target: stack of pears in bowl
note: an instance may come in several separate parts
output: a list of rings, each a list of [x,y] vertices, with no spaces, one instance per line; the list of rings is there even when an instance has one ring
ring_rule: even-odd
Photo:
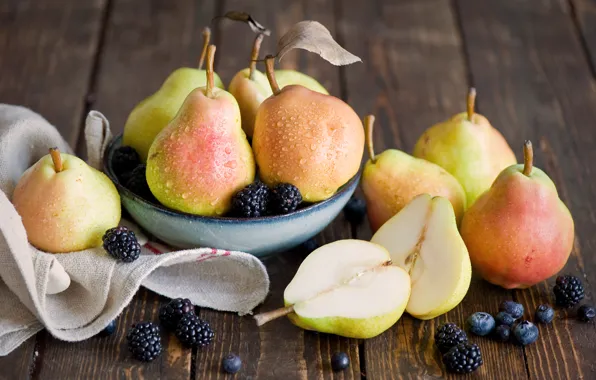
[[[216,47],[209,44],[209,34],[205,33],[204,52],[205,69],[181,68],[172,73],[157,92],[138,104],[129,115],[123,134],[112,141],[104,156],[104,166],[108,175],[117,186],[125,208],[135,221],[151,234],[173,246],[183,248],[207,246],[248,252],[260,256],[291,248],[316,235],[336,217],[350,198],[359,182],[359,171],[364,149],[364,130],[361,120],[349,105],[332,95],[315,79],[294,70],[274,70],[274,57],[266,58],[266,75],[256,69],[262,33],[255,38],[249,66],[236,74],[226,90],[213,67]]]

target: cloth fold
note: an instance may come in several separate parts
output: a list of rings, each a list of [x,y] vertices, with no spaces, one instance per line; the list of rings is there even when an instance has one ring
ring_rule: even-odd
[[[0,350],[0,355],[5,356],[36,333],[45,328],[56,338],[67,341],[85,340],[97,334],[127,306],[141,285],[169,298],[185,297],[201,307],[247,314],[264,300],[269,290],[269,279],[263,263],[251,254],[212,248],[201,248],[177,251],[158,242],[149,240],[131,221],[123,220],[121,224],[134,229],[143,245],[141,256],[132,263],[117,262],[100,247],[64,254],[53,254],[42,252],[28,243],[25,229],[19,215],[10,201],[14,189],[22,173],[47,153],[49,147],[58,147],[61,151],[73,154],[72,150],[54,127],[41,116],[24,107],[0,104],[0,231]],[[85,135],[89,165],[101,170],[103,152],[112,137],[108,121],[100,112],[91,111],[86,118]]]

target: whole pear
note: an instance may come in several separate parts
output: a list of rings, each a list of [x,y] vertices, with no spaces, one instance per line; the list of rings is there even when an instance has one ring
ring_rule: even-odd
[[[210,35],[209,28],[204,29],[204,46],[198,69],[185,67],[177,69],[168,76],[159,90],[136,105],[129,115],[124,128],[123,139],[123,145],[131,146],[138,152],[142,161],[146,162],[150,146],[157,135],[176,115],[188,94],[197,87],[202,87],[206,85],[206,74],[202,67]],[[224,90],[224,86],[218,75],[214,74],[214,85]]]
[[[473,267],[485,280],[507,289],[526,288],[557,274],[565,265],[573,247],[574,237],[574,224],[571,214],[559,197],[555,185],[543,171],[533,166],[533,156],[531,143],[527,141],[524,146],[524,164],[509,166],[499,175],[489,190],[479,197],[475,204],[465,213],[461,227],[461,234],[468,248]]]
[[[457,179],[465,190],[467,199],[467,207],[471,206],[482,193],[489,188],[495,179],[503,169],[517,162],[514,154],[504,138],[497,129],[493,128],[487,119],[483,116],[474,112],[474,107],[476,92],[472,87],[468,96],[468,107],[467,112],[458,114],[448,120],[435,125],[424,132],[415,145],[413,152],[414,156],[437,164],[445,169]]]
[[[250,63],[249,67],[239,71],[233,78],[228,87],[228,91],[235,97],[239,105],[242,119],[242,127],[248,138],[252,137],[253,133],[256,115],[258,108],[262,102],[272,94],[271,88],[265,75],[256,69],[256,61],[258,58],[260,47],[264,34],[258,34],[254,42]]]
[[[453,207],[458,225],[463,216],[466,199],[464,190],[457,180],[445,170],[439,166],[425,160],[416,158],[406,153],[396,149],[388,149],[377,155],[374,154],[372,134],[374,119],[374,115],[369,115],[365,119],[366,140],[370,157],[365,165],[362,176],[361,185],[367,205],[368,218],[373,232],[377,231],[383,224],[402,209],[417,196],[424,193],[434,196],[441,196],[448,199]]]
[[[322,201],[332,196],[338,189],[352,178],[359,170],[364,148],[364,129],[358,116],[351,107],[338,98],[313,91],[301,85],[290,85],[280,89],[276,81],[273,66],[274,58],[270,56],[266,58],[267,66],[267,75],[274,94],[264,101],[258,109],[252,143],[259,170],[259,176],[266,184],[271,186],[281,183],[291,183],[299,189],[304,200],[308,202]]]
[[[23,173],[13,193],[13,205],[21,217],[29,242],[40,250],[53,253],[63,253],[77,251],[100,246],[105,231],[118,225],[121,215],[120,198],[116,188],[106,175],[88,165],[76,156],[61,153],[53,147],[49,153]]]
[[[255,176],[255,163],[250,146],[241,127],[241,118],[238,104],[233,96],[224,90],[215,87],[213,76],[213,60],[216,46],[211,45],[208,50],[207,65],[207,86],[195,89],[188,95],[176,117],[160,132],[151,146],[147,162],[147,181],[151,191],[162,204],[175,210],[205,216],[222,215],[230,209],[232,195],[253,181]]]

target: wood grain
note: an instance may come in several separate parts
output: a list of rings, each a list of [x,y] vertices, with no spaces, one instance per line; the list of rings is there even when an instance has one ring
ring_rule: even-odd
[[[579,37],[585,51],[586,56],[590,61],[590,65],[593,77],[596,77],[596,2],[593,0],[569,0],[571,8],[570,11],[578,29]]]
[[[348,50],[362,58],[364,63],[345,68],[348,101],[360,114],[373,113],[378,117],[374,141],[377,153],[388,148],[398,148],[410,153],[417,139],[426,128],[464,110],[464,101],[468,85],[462,42],[458,35],[456,19],[448,1],[426,0],[422,1],[381,2],[374,7],[364,4],[358,5],[348,1],[341,2],[339,32]],[[474,278],[468,294],[460,305],[445,315],[431,321],[422,322],[405,315],[396,326],[380,336],[365,343],[367,376],[374,379],[402,377],[415,378],[447,376],[433,343],[434,330],[445,321],[455,322],[461,326],[470,313],[481,310],[496,312],[500,301],[511,298],[511,292],[499,289]],[[526,378],[523,351],[515,347],[504,349],[488,339],[472,337],[472,341],[479,344],[486,358],[485,364],[476,374],[482,376],[498,373],[507,378]]]
[[[0,358],[0,379],[4,380],[23,379],[29,378],[31,374],[34,370],[40,353],[36,348],[36,340],[35,336],[23,343],[23,344],[8,355]]]
[[[566,3],[557,1],[544,1],[530,4],[516,1],[487,2],[481,6],[475,1],[458,1],[473,80],[478,90],[481,110],[504,134],[521,157],[521,147],[524,139],[532,139],[538,148],[534,161],[536,166],[544,169],[557,185],[561,198],[570,209],[575,221],[576,235],[575,248],[563,272],[577,275],[584,280],[587,293],[587,302],[594,302],[594,287],[596,283],[596,259],[592,253],[596,245],[594,207],[596,189],[589,183],[596,154],[593,148],[596,141],[596,95],[591,74]],[[530,378],[593,378],[593,361],[596,354],[594,326],[580,323],[573,318],[574,312],[566,313],[559,310],[557,320],[553,326],[539,329],[542,335],[537,343],[525,349]],[[553,279],[524,291],[516,291],[516,295],[531,313],[539,303],[553,302],[552,291]]]
[[[294,326],[285,317],[258,328],[250,316],[241,317],[228,313],[221,313],[210,310],[202,310],[200,316],[210,322],[219,335],[212,348],[198,351],[196,362],[196,379],[213,378],[230,378],[221,372],[221,359],[231,352],[239,354],[243,362],[242,370],[235,376],[244,379],[256,378],[263,379],[290,379],[331,378],[330,357],[336,351],[345,351],[351,357],[351,368],[335,378],[360,378],[358,341],[330,335],[304,331]],[[333,32],[335,28],[332,3],[328,0],[291,1],[271,2],[266,8],[259,1],[226,1],[224,11],[234,10],[247,12],[272,31],[271,36],[265,38],[262,45],[261,57],[274,52],[276,41],[292,24],[305,19],[312,19],[321,22]],[[219,43],[215,69],[227,85],[236,72],[247,66],[254,35],[249,31],[248,26],[230,21],[219,22],[218,39]],[[306,254],[300,247],[268,259],[266,263],[271,280],[271,292],[265,303],[255,310],[256,313],[271,310],[283,306],[283,292]],[[294,51],[287,54],[277,67],[300,70],[316,78],[334,95],[341,94],[339,70],[313,54]],[[341,214],[336,220],[316,238],[320,244],[350,237],[350,226]],[[261,63],[258,69],[265,70]]]

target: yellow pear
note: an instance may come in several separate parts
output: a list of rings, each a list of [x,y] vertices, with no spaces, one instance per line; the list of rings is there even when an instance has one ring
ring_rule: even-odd
[[[287,69],[280,69],[275,71],[275,77],[280,88],[284,88],[286,86],[296,84],[303,86],[313,91],[318,92],[322,94],[329,95],[327,89],[319,83],[316,79],[301,72],[295,70]]]
[[[364,131],[361,120],[351,107],[340,99],[313,91],[301,85],[290,85],[280,89],[274,74],[274,58],[270,56],[266,58],[267,74],[273,94],[261,104],[257,113],[252,144],[259,170],[259,176],[266,184],[271,186],[281,183],[291,183],[299,189],[304,200],[308,202],[322,201],[332,196],[338,189],[352,178],[359,170],[364,148]]]
[[[133,147],[139,154],[142,161],[146,162],[150,147],[157,134],[175,117],[188,94],[197,87],[205,86],[205,72],[202,67],[210,37],[209,27],[203,31],[204,43],[198,69],[185,67],[177,69],[168,76],[158,91],[142,101],[132,110],[125,124],[123,136],[123,145]],[[224,86],[218,75],[214,73],[214,85],[224,90]]]
[[[233,194],[254,181],[255,173],[255,164],[251,148],[241,127],[240,109],[234,97],[223,89],[215,87],[213,65],[215,46],[211,45],[208,50],[206,75],[207,85],[192,91],[187,97],[175,118],[158,134],[149,151],[146,173],[148,185],[153,194],[162,204],[175,210],[205,216],[222,215],[229,210]]]
[[[372,133],[374,120],[374,115],[370,115],[365,118],[366,139],[370,158],[365,165],[362,176],[361,186],[367,203],[367,212],[372,231],[374,232],[418,195],[425,193],[446,198],[452,203],[458,224],[463,216],[466,199],[464,190],[457,180],[445,170],[439,166],[425,160],[416,158],[406,153],[396,149],[388,149],[377,155],[374,154]]]

